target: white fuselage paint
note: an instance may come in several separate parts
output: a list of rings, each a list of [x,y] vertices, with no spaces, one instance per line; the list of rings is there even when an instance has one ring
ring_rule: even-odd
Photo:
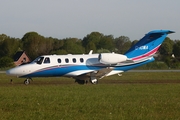
[[[44,63],[44,59],[41,64],[37,64],[35,59],[33,62],[32,62],[28,64],[18,66],[7,71],[7,74],[10,75],[19,77],[36,72],[39,70],[46,69],[48,69],[48,67],[58,66],[60,67],[64,67],[69,65],[73,66],[87,66],[100,65],[102,64],[98,62],[98,54],[84,55],[85,54],[81,55],[48,55],[40,56],[45,58],[48,57],[50,58],[50,63]],[[76,76],[81,74],[84,73],[94,71],[92,70],[78,70],[80,71],[75,71],[67,73],[65,76]],[[61,63],[58,63],[58,59],[61,59]],[[74,59],[77,61],[73,62],[73,60]],[[66,62],[66,59],[68,59],[68,62]]]
[[[75,77],[86,73],[97,72],[97,71],[107,67],[112,67],[112,71],[104,75],[104,76],[108,76],[121,73],[125,71],[121,70],[113,70],[113,68],[120,66],[135,64],[136,63],[122,63],[118,63],[115,65],[107,64],[103,64],[98,61],[98,55],[100,54],[84,54],[82,55],[46,55],[38,57],[43,57],[43,60],[41,64],[37,64],[37,59],[32,62],[28,64],[18,66],[7,71],[7,74],[14,76],[21,77],[25,76],[42,71],[55,68],[65,68],[62,70],[70,69],[67,67],[71,66],[75,66],[72,71],[70,71],[62,75],[59,76],[62,76]],[[50,63],[45,63],[45,58],[49,58],[50,59]],[[64,72],[62,71],[55,71],[58,72]],[[60,58],[60,64],[58,61]],[[146,59],[142,60],[144,61],[148,60]],[[111,57],[113,60],[112,56]],[[80,68],[83,67],[85,68]],[[41,77],[43,76],[42,74]],[[68,63],[67,61],[68,59]],[[142,62],[141,60],[140,62]],[[45,75],[46,77],[46,74]]]

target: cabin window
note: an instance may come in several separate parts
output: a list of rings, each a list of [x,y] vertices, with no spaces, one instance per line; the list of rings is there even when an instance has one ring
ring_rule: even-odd
[[[80,58],[80,62],[83,63],[84,61],[84,59],[82,58]]]
[[[41,64],[44,58],[45,57],[41,57],[37,58],[37,59],[36,63],[39,64]]]
[[[61,59],[59,58],[57,59],[58,63],[61,63]]]
[[[69,63],[69,59],[67,57],[65,60],[66,63]]]
[[[76,63],[76,59],[74,58],[72,59],[73,63]]]
[[[44,63],[50,63],[50,59],[51,58],[47,57],[44,59]]]

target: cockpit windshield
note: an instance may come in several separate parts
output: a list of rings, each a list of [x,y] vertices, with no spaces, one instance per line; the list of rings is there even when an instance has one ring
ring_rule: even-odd
[[[44,57],[40,57],[36,58],[33,62],[38,64],[42,64]]]

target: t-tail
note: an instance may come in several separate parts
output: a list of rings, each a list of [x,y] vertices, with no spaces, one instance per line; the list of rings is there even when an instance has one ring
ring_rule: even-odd
[[[125,54],[127,57],[128,58],[129,58],[134,61],[137,61],[145,59],[151,57],[157,52],[160,47],[162,43],[165,39],[168,34],[173,33],[174,33],[174,31],[166,30],[156,30],[152,31],[148,33],[140,40],[128,50]]]

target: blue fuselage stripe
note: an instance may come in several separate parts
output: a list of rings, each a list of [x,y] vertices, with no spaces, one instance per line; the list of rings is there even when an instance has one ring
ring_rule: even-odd
[[[68,73],[75,72],[73,71],[86,70],[99,70],[105,67],[94,66],[78,65],[75,66],[71,66],[61,67],[52,67],[52,69],[48,68],[50,69],[39,70],[30,74],[22,76],[20,77],[48,77],[59,76],[63,76],[67,74]]]

